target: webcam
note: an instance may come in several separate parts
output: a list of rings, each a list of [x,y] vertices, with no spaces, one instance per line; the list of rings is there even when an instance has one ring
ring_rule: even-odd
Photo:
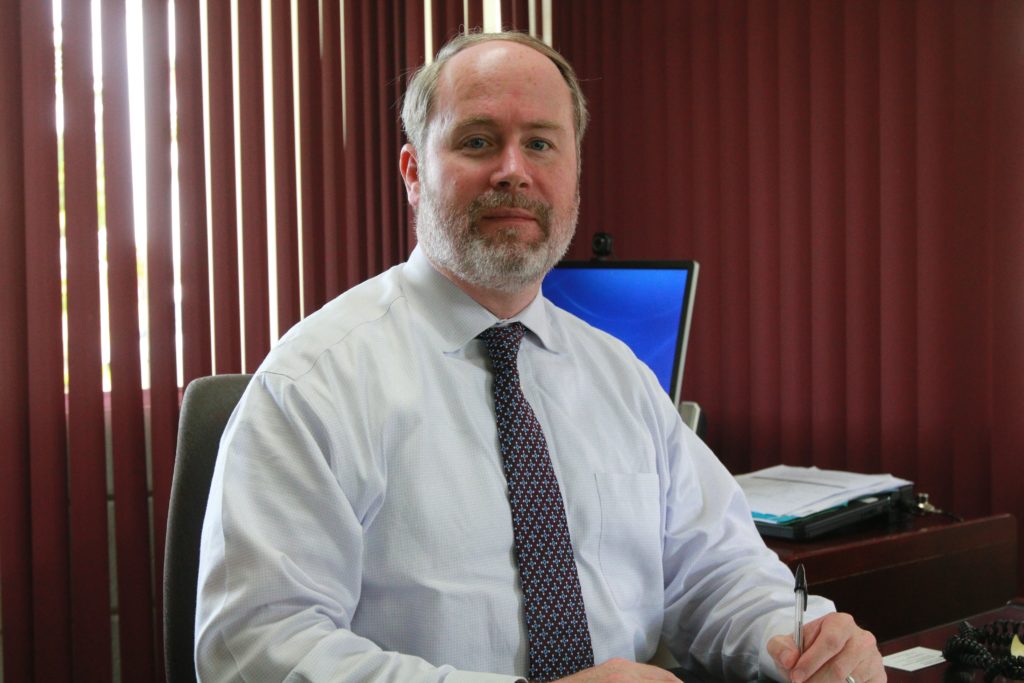
[[[594,260],[604,260],[608,258],[612,255],[613,247],[613,238],[611,234],[604,232],[598,232],[593,235],[591,243],[593,256]]]

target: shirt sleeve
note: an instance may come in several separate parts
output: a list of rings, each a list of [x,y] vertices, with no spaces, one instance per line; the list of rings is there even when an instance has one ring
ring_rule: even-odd
[[[671,652],[685,669],[707,672],[722,681],[740,677],[749,680],[759,675],[785,681],[766,650],[767,641],[774,635],[793,633],[794,575],[764,543],[757,532],[747,503],[734,478],[700,439],[678,421],[667,438],[665,500],[665,537],[663,559],[665,578],[665,617],[663,637]],[[807,621],[835,610],[833,604],[819,596],[809,598]]]
[[[254,378],[224,433],[211,488],[202,537],[196,621],[196,666],[203,682],[239,680],[465,682],[515,683],[517,676],[458,671],[450,666],[435,666],[415,656],[386,651],[350,629],[359,600],[362,571],[362,525],[379,505],[384,485],[376,486],[373,457],[361,457],[355,467],[364,469],[358,488],[338,479],[331,462],[339,446],[333,439],[343,438],[348,449],[357,448],[364,428],[331,424],[297,386],[288,378],[264,372]]]

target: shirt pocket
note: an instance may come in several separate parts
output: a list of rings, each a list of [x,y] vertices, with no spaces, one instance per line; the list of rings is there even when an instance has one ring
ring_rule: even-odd
[[[599,546],[599,560],[601,571],[615,602],[620,609],[657,606],[663,603],[663,591],[661,554],[662,546],[659,477],[653,473],[623,474],[596,473],[596,481],[600,504],[601,524]]]

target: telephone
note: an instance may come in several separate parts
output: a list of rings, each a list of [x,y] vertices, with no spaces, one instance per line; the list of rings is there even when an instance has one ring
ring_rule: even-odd
[[[1020,641],[1024,634],[1024,622],[1005,620],[999,620],[977,628],[965,621],[960,624],[958,633],[950,637],[943,650],[943,655],[947,661],[966,668],[985,670],[985,681],[992,681],[998,676],[1013,680],[1024,680],[1024,656],[1018,653],[1024,653],[1024,644]]]

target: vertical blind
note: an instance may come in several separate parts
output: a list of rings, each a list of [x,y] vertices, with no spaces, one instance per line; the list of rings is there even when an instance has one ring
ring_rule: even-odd
[[[254,369],[276,335],[344,289],[406,257],[414,239],[396,163],[400,139],[396,106],[408,71],[422,61],[428,34],[433,47],[484,17],[480,0],[433,0],[429,21],[420,0],[303,2],[123,0],[63,1],[59,61],[54,50],[54,10],[47,1],[0,0],[0,263],[0,397],[0,434],[0,604],[4,680],[158,680],[161,675],[159,583],[180,386],[195,376]],[[940,504],[967,515],[1009,510],[1022,517],[1020,445],[1024,440],[1024,192],[1024,5],[1018,0],[819,1],[725,0],[610,2],[563,0],[554,4],[555,43],[577,66],[592,104],[594,123],[585,143],[579,257],[595,230],[613,232],[620,257],[696,257],[703,265],[685,393],[708,409],[712,445],[734,471],[780,462],[891,471],[914,480]],[[134,188],[130,59],[141,59],[145,83],[145,185]],[[500,0],[503,25],[527,29],[530,2]],[[129,57],[130,9],[142,5],[142,55]],[[100,107],[96,107],[94,57],[100,60]],[[63,103],[63,133],[57,134],[57,87]]]
[[[1024,519],[1024,458],[1024,277],[1024,4],[1018,0],[711,0],[596,3],[568,0],[554,5],[554,44],[575,64],[592,105],[593,124],[584,143],[581,216],[573,255],[585,258],[592,232],[612,232],[620,258],[696,258],[701,266],[683,394],[707,410],[710,445],[734,473],[783,462],[862,471],[889,471],[912,480],[939,506],[967,516],[1009,511]]]
[[[278,334],[346,288],[406,258],[415,240],[396,159],[403,141],[397,116],[407,77],[424,59],[428,29],[435,48],[461,30],[482,26],[483,0],[434,0],[427,16],[423,0],[213,1],[186,0],[0,1],[0,217],[0,312],[6,333],[0,336],[0,429],[7,443],[0,451],[0,581],[4,679],[10,681],[109,680],[146,681],[163,679],[160,588],[166,520],[181,387],[197,375],[254,370]],[[133,137],[132,99],[142,96],[131,74],[141,60],[145,138]],[[506,28],[526,28],[529,17],[525,2],[502,2]]]

